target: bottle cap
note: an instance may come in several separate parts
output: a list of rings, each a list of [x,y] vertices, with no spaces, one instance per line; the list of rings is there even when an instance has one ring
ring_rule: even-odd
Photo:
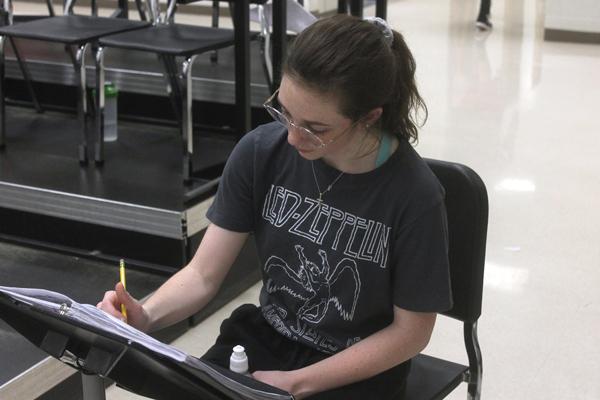
[[[118,91],[116,87],[113,83],[109,82],[106,82],[105,85],[105,97],[113,97],[117,96],[118,92]]]
[[[233,348],[233,351],[230,357],[230,370],[237,373],[246,374],[248,371],[248,359],[243,346],[238,345]]]

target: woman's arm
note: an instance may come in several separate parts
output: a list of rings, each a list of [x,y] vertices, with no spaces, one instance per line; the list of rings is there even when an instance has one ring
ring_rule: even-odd
[[[394,320],[390,325],[348,348],[319,362],[301,369],[287,372],[277,371],[257,371],[252,375],[257,379],[290,392],[298,399],[320,392],[369,378],[397,365],[413,357],[423,350],[429,341],[436,317],[436,313],[421,313],[411,312],[394,306]]]
[[[120,318],[120,304],[125,304],[128,312],[128,323],[143,331],[153,331],[173,324],[197,312],[211,300],[219,289],[226,275],[248,237],[248,233],[240,233],[227,230],[211,224],[207,229],[199,247],[190,263],[174,275],[161,286],[143,305],[135,300],[125,291],[119,282],[114,290],[106,293],[103,300],[97,306]]]

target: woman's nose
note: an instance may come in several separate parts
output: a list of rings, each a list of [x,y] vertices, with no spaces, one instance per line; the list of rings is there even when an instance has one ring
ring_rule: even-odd
[[[302,144],[305,138],[303,133],[293,125],[288,125],[288,143],[293,146],[296,147],[301,147],[300,145]]]

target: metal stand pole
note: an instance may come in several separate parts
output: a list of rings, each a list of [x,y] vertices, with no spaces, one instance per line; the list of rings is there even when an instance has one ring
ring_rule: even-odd
[[[83,400],[106,400],[104,381],[100,376],[96,375],[90,375],[81,373],[82,380],[83,394]]]

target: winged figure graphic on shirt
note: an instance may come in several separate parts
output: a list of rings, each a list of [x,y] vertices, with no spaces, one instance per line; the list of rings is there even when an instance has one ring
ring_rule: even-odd
[[[317,251],[322,261],[320,267],[305,256],[303,247],[299,245],[294,245],[300,264],[296,266],[291,266],[284,260],[276,256],[270,256],[265,265],[265,271],[270,278],[267,284],[269,292],[281,291],[304,302],[297,312],[297,322],[304,321],[311,323],[319,323],[325,316],[332,303],[344,320],[353,320],[361,284],[356,262],[348,258],[343,259],[331,270],[326,251],[321,249]]]

